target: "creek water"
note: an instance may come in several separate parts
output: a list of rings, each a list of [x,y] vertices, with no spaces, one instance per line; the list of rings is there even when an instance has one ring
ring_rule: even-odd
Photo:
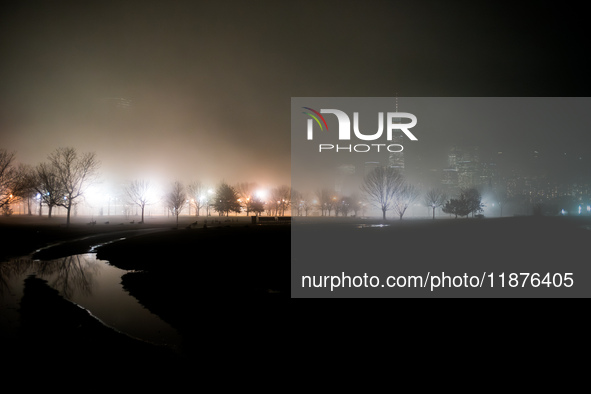
[[[96,253],[84,253],[47,261],[33,260],[29,258],[22,258],[0,263],[0,335],[9,338],[17,333],[19,326],[19,304],[23,295],[24,281],[30,274],[47,281],[48,285],[57,290],[61,296],[87,310],[104,324],[128,335],[149,342],[178,349],[182,340],[174,328],[144,307],[121,286],[121,277],[128,272],[111,265],[107,261],[96,259]]]

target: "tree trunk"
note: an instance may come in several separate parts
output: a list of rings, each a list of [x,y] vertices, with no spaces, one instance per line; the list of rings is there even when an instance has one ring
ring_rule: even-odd
[[[436,207],[433,207],[433,219],[435,219],[435,213]]]
[[[144,220],[144,212],[145,206],[142,206],[141,209],[141,221],[143,224]]]
[[[50,205],[48,208],[48,218],[50,219],[52,214],[52,210],[53,206]]]
[[[382,209],[383,213],[383,219],[385,222],[386,218],[386,209]]]
[[[70,224],[70,217],[72,204],[70,199],[68,199],[68,206],[66,207],[67,211],[67,221],[66,225],[69,226]]]

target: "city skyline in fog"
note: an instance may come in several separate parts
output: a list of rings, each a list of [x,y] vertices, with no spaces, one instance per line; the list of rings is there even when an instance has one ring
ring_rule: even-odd
[[[363,167],[381,165],[402,168],[408,180],[424,188],[439,187],[451,181],[444,178],[454,166],[450,163],[450,149],[466,150],[473,146],[477,152],[470,160],[488,166],[487,171],[493,171],[496,187],[509,178],[522,177],[544,178],[554,184],[591,183],[591,159],[588,131],[591,127],[591,120],[586,113],[591,101],[586,98],[482,98],[461,97],[447,98],[384,98],[297,98],[292,104],[292,181],[296,188],[312,190],[332,182],[339,166],[347,166],[361,178],[367,170]],[[360,140],[354,136],[349,140],[338,140],[339,125],[335,116],[329,113],[325,115],[328,130],[322,131],[319,127],[310,141],[305,136],[305,123],[308,117],[298,108],[307,105],[317,109],[330,108],[342,110],[353,120],[353,112],[358,113],[359,128],[365,135],[373,135],[378,128],[379,114],[398,110],[414,114],[418,121],[411,131],[418,140],[412,141],[401,134],[401,139],[387,140],[385,132],[375,140]],[[402,153],[388,153],[386,146],[392,143],[403,145]],[[479,186],[484,182],[475,180],[461,187]]]

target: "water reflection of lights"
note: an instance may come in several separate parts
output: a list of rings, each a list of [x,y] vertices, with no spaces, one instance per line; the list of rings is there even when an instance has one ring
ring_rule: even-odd
[[[391,225],[387,224],[361,224],[356,226],[358,227],[356,228],[371,228],[388,227]]]

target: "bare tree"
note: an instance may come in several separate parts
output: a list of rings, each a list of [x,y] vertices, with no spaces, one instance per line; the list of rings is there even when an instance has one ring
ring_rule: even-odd
[[[261,198],[257,196],[253,196],[252,198],[248,200],[246,205],[247,207],[247,212],[254,212],[256,216],[260,216],[263,211],[264,213],[265,207],[265,203]]]
[[[32,175],[33,171],[29,165],[21,163],[16,166],[11,165],[5,173],[4,181],[8,181],[8,187],[9,191],[8,198],[8,203],[2,206],[3,212],[6,214],[11,214],[12,210],[9,204],[24,202],[26,201],[29,216],[31,213],[31,201],[33,198],[35,192],[33,188],[33,179]]]
[[[393,199],[393,210],[399,215],[399,219],[402,220],[402,218],[408,208],[418,197],[420,193],[418,189],[414,185],[404,182],[403,186],[394,194]]]
[[[357,193],[353,193],[350,197],[350,208],[354,215],[355,216],[357,216],[362,207],[362,203],[361,198]]]
[[[308,216],[309,212],[313,207],[312,204],[312,200],[310,196],[310,193],[306,192],[299,192],[292,188],[291,201],[292,213],[293,215],[294,206],[296,211],[297,216],[304,216],[302,215]]]
[[[180,181],[175,181],[172,186],[171,190],[166,196],[166,203],[167,207],[176,218],[176,224],[178,229],[178,218],[180,213],[185,206],[187,200],[187,196],[184,185]]]
[[[27,214],[32,216],[32,209],[31,207],[34,201],[35,197],[37,193],[35,186],[35,171],[30,165],[26,164],[19,164],[17,171],[21,190],[20,194],[23,201],[26,201],[27,209]]]
[[[401,173],[397,170],[393,168],[381,166],[376,168],[368,174],[365,177],[361,186],[361,190],[365,193],[367,200],[382,211],[383,220],[386,220],[386,212],[391,209],[394,198],[404,186],[404,179]]]
[[[96,181],[98,170],[100,165],[94,153],[86,153],[79,155],[74,148],[68,147],[64,148],[59,148],[49,155],[49,161],[56,171],[60,192],[62,197],[58,205],[64,207],[67,212],[67,225],[71,224],[70,223],[71,208],[76,204],[78,199],[83,196],[87,186]]]
[[[0,152],[0,208],[8,207],[8,205],[16,201],[16,200],[20,195],[20,180],[19,173],[14,165],[15,153],[10,153],[2,149]]]
[[[41,163],[35,168],[34,177],[34,186],[39,198],[39,216],[42,216],[42,205],[45,204],[48,208],[48,217],[51,218],[53,207],[57,206],[63,198],[61,194],[60,185],[56,169],[51,164],[45,163]]]
[[[301,194],[301,199],[299,203],[301,205],[301,209],[305,215],[306,216],[308,216],[310,211],[313,207],[312,206],[312,200],[311,196],[309,192],[305,192]]]
[[[303,194],[300,192],[292,188],[291,193],[291,202],[292,212],[295,207],[296,214],[298,216],[302,216],[303,204]],[[293,216],[293,211],[292,213]]]
[[[253,208],[259,209],[262,201],[255,195],[255,191],[259,185],[253,182],[241,182],[236,184],[235,189],[239,198],[239,201],[245,209],[247,217],[252,210],[253,212]],[[259,211],[256,213],[260,213]]]
[[[340,199],[339,208],[340,213],[345,217],[347,217],[349,213],[353,210],[353,205],[355,204],[353,198],[349,196],[346,196]]]
[[[334,206],[334,201],[333,197],[334,192],[327,188],[323,188],[316,191],[316,196],[318,200],[317,204],[321,212],[321,216],[325,216],[325,211],[328,217],[330,213]]]
[[[275,207],[275,213],[277,216],[280,211],[283,217],[286,209],[289,208],[291,201],[291,187],[286,185],[282,185],[282,186],[272,189],[271,194],[271,198],[273,203]]]
[[[424,204],[432,209],[432,218],[435,219],[435,210],[439,207],[443,206],[447,199],[445,192],[440,188],[432,188],[424,195]]]
[[[343,209],[342,204],[342,197],[339,195],[335,193],[332,197],[332,206],[335,212],[335,216],[340,216],[338,215],[342,214]]]
[[[191,199],[190,203],[192,203],[195,207],[196,212],[196,216],[200,216],[200,209],[204,208],[208,203],[208,198],[207,191],[204,185],[200,181],[196,181],[188,184],[187,190],[188,194]]]
[[[137,205],[141,210],[141,220],[140,224],[144,222],[144,214],[146,205],[152,204],[155,202],[152,196],[152,189],[149,181],[145,180],[134,180],[125,187],[125,196],[126,202],[130,204]]]

